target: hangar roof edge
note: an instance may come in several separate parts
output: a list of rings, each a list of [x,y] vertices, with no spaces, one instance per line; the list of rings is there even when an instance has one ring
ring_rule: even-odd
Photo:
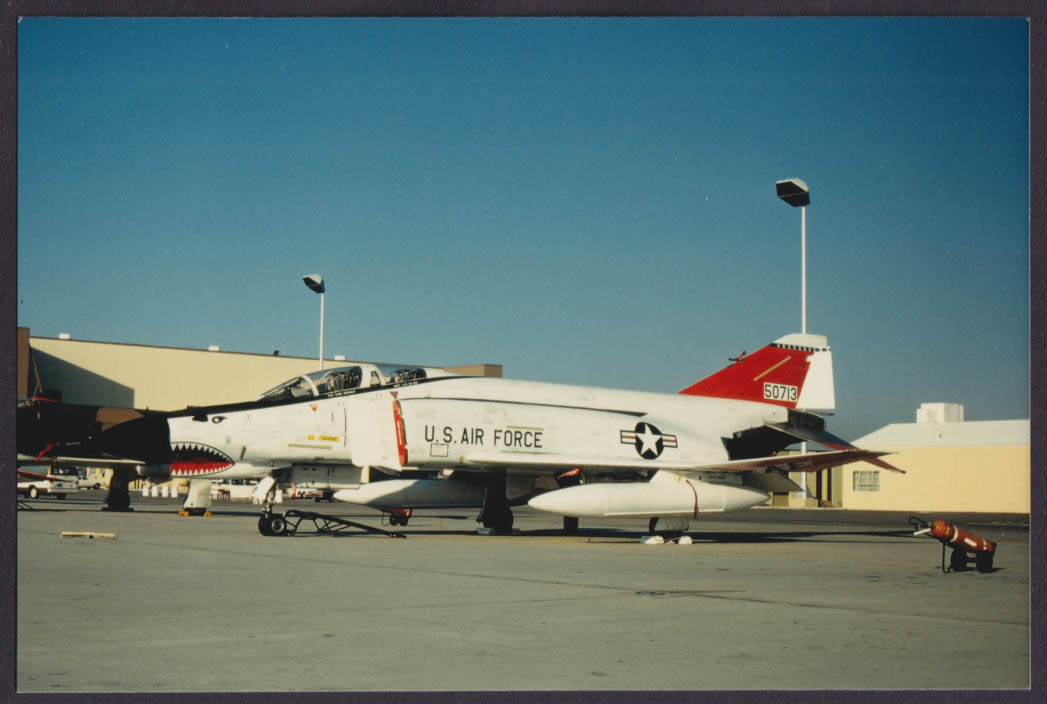
[[[862,447],[916,447],[1030,445],[1030,421],[1022,419],[1008,420],[973,421],[940,423],[903,423],[891,424],[853,441],[855,445]]]
[[[109,345],[123,347],[132,347],[150,350],[188,352],[210,355],[237,355],[269,359],[276,358],[286,360],[318,360],[313,356],[272,355],[263,353],[234,351],[226,350],[214,351],[204,348],[193,348],[106,341],[79,339],[64,339],[53,337],[30,335],[29,340],[32,348],[34,341],[44,340],[65,345],[79,344],[102,345]],[[395,366],[424,366],[443,369],[457,367],[482,366],[473,364],[457,365],[411,364],[395,362],[377,362],[366,360],[336,360],[332,358],[325,357],[323,362],[340,365],[351,364],[391,364]]]

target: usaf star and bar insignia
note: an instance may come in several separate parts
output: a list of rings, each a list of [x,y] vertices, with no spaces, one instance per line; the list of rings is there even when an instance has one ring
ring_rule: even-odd
[[[639,455],[645,459],[657,459],[666,447],[677,448],[677,436],[672,434],[664,434],[654,425],[644,422],[638,422],[633,430],[620,430],[620,443],[634,445]]]

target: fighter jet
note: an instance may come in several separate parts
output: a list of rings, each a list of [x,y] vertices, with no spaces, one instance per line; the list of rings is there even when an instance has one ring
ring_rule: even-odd
[[[272,495],[278,485],[327,489],[335,499],[387,509],[482,506],[478,521],[490,532],[507,535],[513,526],[512,506],[523,504],[575,520],[579,517],[648,517],[653,534],[679,536],[699,514],[742,509],[767,502],[771,492],[800,490],[783,472],[821,470],[861,460],[891,471],[901,471],[877,458],[889,452],[860,449],[826,431],[824,417],[803,409],[834,409],[831,351],[824,336],[792,333],[748,355],[732,358],[729,366],[675,394],[653,393],[456,375],[420,367],[378,369],[359,364],[293,378],[249,402],[196,408],[133,419],[104,431],[90,441],[92,451],[137,464],[138,475],[196,478],[259,478],[265,501],[258,529],[267,536],[286,533],[286,522],[273,509]],[[781,451],[801,441],[824,446],[824,451],[785,454]],[[596,476],[620,481],[581,483]],[[397,478],[373,482],[380,473]]]

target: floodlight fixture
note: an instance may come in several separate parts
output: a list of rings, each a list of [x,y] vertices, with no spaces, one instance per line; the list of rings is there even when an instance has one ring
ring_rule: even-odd
[[[319,294],[321,302],[320,311],[320,339],[319,362],[321,371],[324,367],[324,359],[323,355],[324,341],[324,301],[325,287],[323,277],[318,274],[310,274],[302,277],[302,280],[309,289]]]
[[[800,207],[809,205],[810,201],[810,192],[806,183],[800,179],[792,178],[776,182],[777,196],[791,206]]]
[[[302,277],[303,281],[307,287],[317,293],[322,294],[325,292],[325,288],[323,278],[318,274],[310,274]]]

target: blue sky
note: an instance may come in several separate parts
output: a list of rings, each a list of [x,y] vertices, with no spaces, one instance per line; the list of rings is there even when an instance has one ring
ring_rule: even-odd
[[[674,392],[800,325],[800,213],[775,198],[774,181],[798,176],[812,188],[808,220],[808,330],[828,337],[834,351],[837,403],[833,432],[854,438],[892,422],[912,422],[920,402],[962,402],[968,420],[1028,418],[1029,183],[1028,26],[1023,19],[26,19],[18,26],[18,322],[38,335],[158,345],[309,356],[317,352],[319,303],[299,277],[316,271],[328,281],[325,353],[357,359],[444,365],[484,362],[503,364],[506,377]]]

